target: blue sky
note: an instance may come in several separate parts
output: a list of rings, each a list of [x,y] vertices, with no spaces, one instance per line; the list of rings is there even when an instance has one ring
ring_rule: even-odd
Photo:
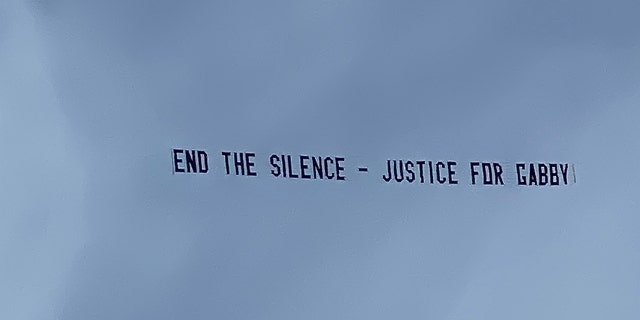
[[[7,1],[0,3],[0,173],[0,317],[8,319],[356,319],[422,318],[427,319],[542,319],[547,318],[636,319],[640,316],[639,174],[634,167],[639,155],[640,22],[636,19],[640,5],[631,1],[482,1],[385,1],[241,1],[227,2],[111,1],[98,4],[81,1]],[[381,179],[386,159],[458,160],[463,173],[467,161],[556,161],[576,164],[578,184],[556,188],[483,187],[386,184]],[[344,155],[350,168],[362,162],[370,167],[369,175],[350,174],[347,182],[278,180],[267,175],[269,154]],[[212,170],[208,175],[171,175],[170,148],[204,148],[210,153]],[[224,176],[220,150],[256,152],[258,178]]]

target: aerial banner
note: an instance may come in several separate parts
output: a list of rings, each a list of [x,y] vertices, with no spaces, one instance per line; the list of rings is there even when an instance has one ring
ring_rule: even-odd
[[[456,185],[461,182],[473,185],[485,185],[504,186],[506,181],[510,184],[514,183],[520,186],[562,186],[576,183],[575,164],[564,162],[495,162],[472,161],[461,163],[455,160],[387,159],[384,165],[376,166],[372,173],[378,180],[389,183]],[[347,181],[347,175],[369,175],[369,166],[362,163],[354,166],[343,156],[318,156],[307,154],[294,155],[290,154],[272,154],[268,156],[268,168],[265,168],[266,159],[258,160],[255,152],[220,151],[215,160],[219,169],[218,175],[256,177],[261,170],[260,176],[289,179]],[[171,153],[173,174],[191,173],[196,174],[209,174],[209,156],[206,150],[199,150],[172,148]],[[461,166],[464,172],[459,172]]]

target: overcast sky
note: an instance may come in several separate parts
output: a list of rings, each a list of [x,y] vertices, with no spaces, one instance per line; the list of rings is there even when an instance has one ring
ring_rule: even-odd
[[[159,1],[1,0],[0,7],[0,319],[636,319],[640,317],[640,174],[636,169],[640,154],[640,4],[636,1]],[[469,161],[500,161],[511,174],[515,161],[574,162],[578,183],[559,187],[518,187],[511,179],[506,186],[470,186],[466,167]],[[347,181],[279,180],[269,175],[271,153],[345,156]],[[384,183],[386,159],[458,160],[461,183],[456,186]],[[194,148],[208,151],[211,169],[208,174],[172,175],[171,148]],[[220,151],[255,151],[258,177],[226,177]],[[368,165],[369,174],[357,173],[357,165]]]

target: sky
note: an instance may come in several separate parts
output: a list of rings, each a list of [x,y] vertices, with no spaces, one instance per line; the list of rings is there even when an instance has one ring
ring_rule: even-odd
[[[640,174],[635,167],[640,154],[640,40],[639,3],[634,1],[188,1],[152,1],[0,0],[0,231],[0,319],[19,319],[638,319],[640,315]],[[556,187],[517,187],[511,177],[504,186],[470,186],[466,166],[469,161],[498,161],[511,171],[515,162],[558,162],[575,164],[576,184]],[[269,175],[270,154],[345,156],[347,181],[277,179]],[[457,186],[383,182],[386,159],[456,160],[461,183]],[[207,150],[211,169],[207,174],[172,174],[172,148]],[[257,177],[225,175],[221,151],[255,152]],[[357,165],[369,166],[369,174],[356,173]]]

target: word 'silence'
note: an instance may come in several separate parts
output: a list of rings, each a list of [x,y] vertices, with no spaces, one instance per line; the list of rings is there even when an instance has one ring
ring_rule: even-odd
[[[387,159],[378,175],[379,180],[386,183],[424,184],[441,185],[458,185],[460,181],[467,180],[470,185],[495,185],[499,186],[511,183],[521,186],[553,186],[568,185],[576,182],[574,164],[562,162],[519,162],[505,166],[505,163],[472,161],[462,164],[452,160],[396,159]],[[330,156],[278,154],[270,154],[264,161],[259,163],[255,152],[221,151],[219,159],[223,175],[254,177],[259,175],[258,168],[264,165],[269,166],[266,175],[280,179],[324,180],[346,181],[349,174],[369,175],[369,167],[361,165],[349,168],[347,158],[340,156]],[[205,150],[171,149],[173,174],[206,174],[210,172],[209,155]]]

